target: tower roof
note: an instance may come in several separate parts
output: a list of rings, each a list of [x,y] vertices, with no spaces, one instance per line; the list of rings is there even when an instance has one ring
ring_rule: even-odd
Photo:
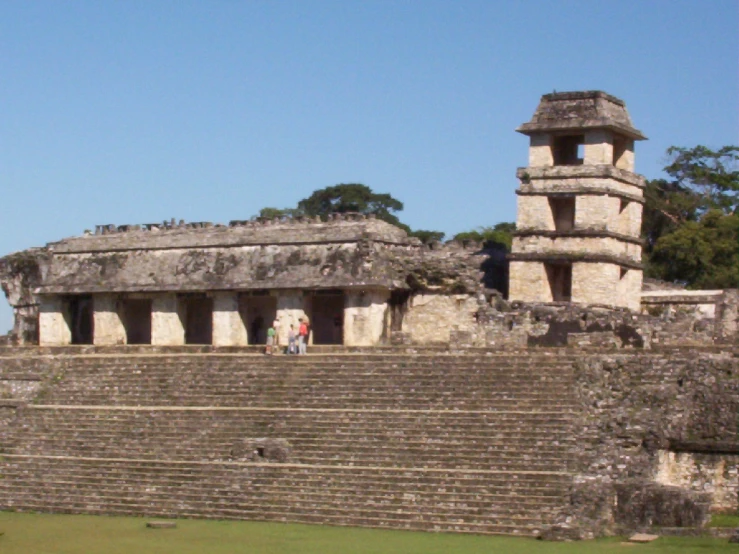
[[[527,135],[549,131],[576,131],[597,128],[605,128],[629,137],[635,140],[646,140],[645,136],[633,126],[624,102],[620,99],[601,91],[578,91],[546,94],[542,96],[539,104],[531,120],[516,129],[520,133]]]

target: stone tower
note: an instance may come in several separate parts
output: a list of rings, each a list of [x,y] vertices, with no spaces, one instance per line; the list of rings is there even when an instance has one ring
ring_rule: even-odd
[[[640,229],[645,179],[634,172],[634,142],[646,138],[632,123],[623,101],[600,91],[549,93],[543,96],[531,121],[520,126],[517,131],[530,137],[529,166],[516,171],[521,186],[518,190],[517,229],[510,256],[509,299],[528,302],[567,302],[639,309],[642,280]]]

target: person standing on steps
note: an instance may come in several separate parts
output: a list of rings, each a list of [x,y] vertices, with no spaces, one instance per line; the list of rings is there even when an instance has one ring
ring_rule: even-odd
[[[274,327],[270,326],[267,331],[267,338],[265,351],[265,355],[273,355],[274,353],[275,331]]]
[[[308,328],[307,324],[305,320],[301,318],[299,321],[300,323],[298,333],[298,343],[299,349],[298,353],[303,355],[307,353],[307,348],[306,348],[308,337]]]
[[[291,323],[288,332],[288,349],[287,353],[291,355],[297,354],[296,343],[296,334],[293,323],[292,325]]]

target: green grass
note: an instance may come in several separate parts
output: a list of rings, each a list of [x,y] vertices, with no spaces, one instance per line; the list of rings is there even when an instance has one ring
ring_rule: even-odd
[[[714,514],[711,518],[709,526],[712,527],[728,527],[739,528],[739,513],[735,514]]]
[[[0,553],[6,554],[248,554],[492,554],[585,553],[590,554],[628,552],[674,554],[737,552],[736,546],[729,544],[726,539],[698,538],[662,538],[647,545],[625,545],[618,539],[568,543],[552,543],[520,538],[425,533],[271,523],[189,520],[178,520],[178,529],[147,529],[144,518],[27,514],[0,511]]]

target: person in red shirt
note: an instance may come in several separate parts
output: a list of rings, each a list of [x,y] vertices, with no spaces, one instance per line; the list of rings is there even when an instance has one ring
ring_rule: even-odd
[[[298,354],[306,354],[307,352],[308,330],[308,326],[306,321],[302,317],[299,321],[300,323],[298,333]]]

